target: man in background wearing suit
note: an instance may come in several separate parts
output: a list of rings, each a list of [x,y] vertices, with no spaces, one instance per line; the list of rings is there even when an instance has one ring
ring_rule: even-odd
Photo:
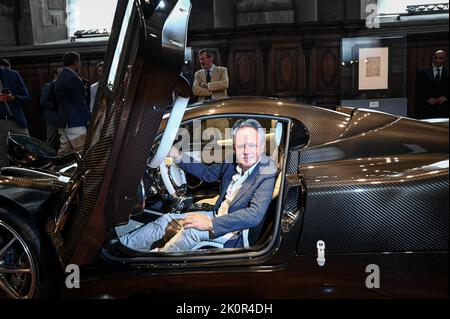
[[[53,149],[58,150],[58,142],[59,140],[57,124],[57,119],[58,107],[55,92],[55,83],[58,76],[61,71],[61,67],[57,69],[53,69],[51,73],[52,79],[43,86],[41,90],[40,103],[42,111],[42,118],[46,125],[46,144]]]
[[[90,113],[86,98],[86,92],[82,81],[79,75],[81,67],[81,62],[80,55],[75,52],[68,52],[63,55],[64,66],[55,83],[55,91],[58,103],[58,114],[57,119],[58,131],[60,135],[60,145],[59,154],[63,155],[73,151],[81,151],[84,145],[88,123],[90,119]]]
[[[229,84],[229,80],[226,66],[224,67],[216,66],[213,62],[213,57],[211,52],[207,49],[201,49],[198,55],[200,64],[202,69],[196,72],[195,74],[193,86],[193,94],[198,97],[199,102],[210,99],[219,99],[227,97],[227,91]]]
[[[18,134],[29,135],[27,128],[27,122],[22,108],[25,104],[29,103],[31,99],[27,89],[19,73],[10,69],[10,63],[3,59],[0,68],[0,168],[8,165],[9,164],[7,156],[7,139],[8,133],[13,133]]]
[[[416,78],[417,108],[417,114],[419,118],[449,118],[449,106],[448,97],[449,93],[448,70],[445,66],[447,59],[447,54],[444,50],[439,50],[434,53],[432,60],[432,66],[418,71]]]
[[[96,72],[97,82],[96,82],[90,86],[90,103],[89,107],[91,114],[93,111],[94,105],[98,89],[98,86],[103,77],[104,69],[104,62],[102,61],[96,65]]]
[[[216,66],[213,62],[213,56],[211,51],[207,49],[201,49],[198,54],[199,62],[202,68],[195,73],[193,87],[193,94],[198,97],[198,102],[200,102],[213,99],[214,100],[225,98],[227,97],[227,91],[229,84],[229,79],[226,67]],[[222,136],[216,136],[217,139],[225,138],[225,133],[230,125],[228,119],[210,119],[205,122],[206,128],[217,128]]]

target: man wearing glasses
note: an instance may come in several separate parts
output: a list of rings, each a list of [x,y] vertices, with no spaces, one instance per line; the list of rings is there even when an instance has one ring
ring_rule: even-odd
[[[151,251],[154,243],[164,237],[167,227],[174,221],[180,225],[180,230],[161,247],[152,250],[154,251],[167,252],[184,251],[192,249],[198,242],[207,241],[222,244],[226,247],[248,247],[248,229],[256,227],[262,222],[272,198],[277,172],[276,164],[269,157],[264,154],[265,133],[260,123],[252,119],[237,121],[233,127],[233,141],[237,164],[233,163],[218,163],[210,166],[197,162],[192,158],[173,147],[170,152],[170,156],[179,164],[181,168],[205,182],[221,181],[220,196],[214,207],[213,211],[181,214],[167,214],[139,229],[120,237],[121,243],[132,249],[140,251]]]

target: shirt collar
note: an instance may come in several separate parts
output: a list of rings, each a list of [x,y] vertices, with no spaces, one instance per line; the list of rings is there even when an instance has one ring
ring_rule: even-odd
[[[236,166],[236,170],[241,176],[250,175],[259,163],[261,160],[261,156],[258,161],[254,164],[246,171],[242,175],[242,168],[238,165]]]
[[[72,69],[68,67],[64,67],[64,69],[66,69],[73,73],[74,74],[78,77],[79,77],[79,74],[77,73]]]
[[[205,75],[207,71],[210,71],[212,74],[213,70],[214,72],[215,66],[213,63],[210,69],[204,69]]]

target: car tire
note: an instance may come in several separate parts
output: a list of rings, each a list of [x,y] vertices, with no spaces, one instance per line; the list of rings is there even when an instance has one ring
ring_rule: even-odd
[[[32,218],[6,207],[0,207],[0,299],[5,298],[19,299],[40,298],[56,297],[58,294],[58,275],[60,272],[56,266],[56,259],[49,248],[47,244],[43,244],[42,237],[37,228]]]

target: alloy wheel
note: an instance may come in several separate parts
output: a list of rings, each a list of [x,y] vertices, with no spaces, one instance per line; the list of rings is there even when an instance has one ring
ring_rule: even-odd
[[[0,298],[25,299],[32,298],[35,292],[36,286],[36,265],[29,247],[22,237],[10,226],[4,222],[0,220]]]

